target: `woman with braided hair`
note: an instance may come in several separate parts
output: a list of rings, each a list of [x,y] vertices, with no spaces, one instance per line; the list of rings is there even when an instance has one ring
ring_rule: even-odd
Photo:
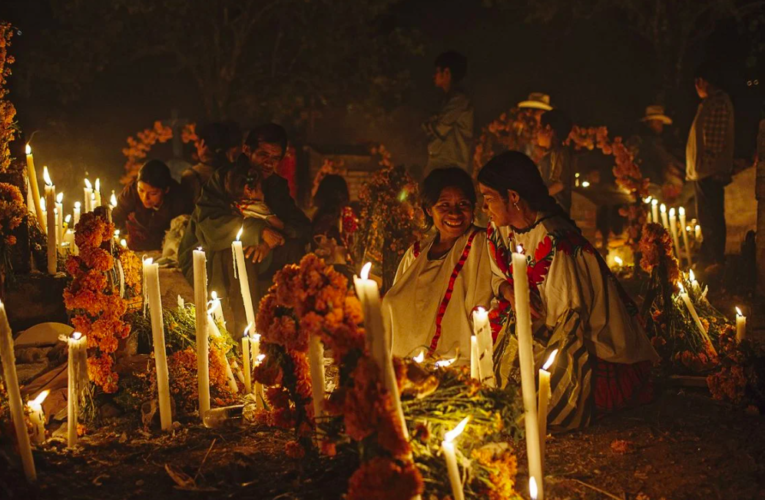
[[[551,375],[552,396],[547,417],[551,426],[566,429],[587,425],[596,414],[651,400],[650,369],[658,357],[638,320],[637,309],[602,259],[564,211],[551,196],[534,162],[523,153],[509,151],[492,158],[478,174],[479,188],[484,197],[484,209],[492,220],[487,232],[493,274],[492,285],[494,293],[505,301],[507,313],[495,347],[495,372],[502,387],[518,376],[513,311],[512,251],[519,249],[526,255],[531,302],[535,359],[540,366],[555,348],[559,351]]]

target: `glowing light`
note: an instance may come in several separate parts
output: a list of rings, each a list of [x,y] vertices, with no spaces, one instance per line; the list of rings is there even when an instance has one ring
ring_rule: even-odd
[[[256,365],[260,365],[265,358],[267,356],[264,354],[259,354],[256,358]]]
[[[360,279],[365,280],[369,279],[369,274],[372,266],[371,262],[367,262],[362,268],[360,274]]]
[[[447,367],[449,366],[456,361],[457,357],[447,360],[440,360],[436,361],[435,366],[438,367]]]
[[[81,202],[78,201],[74,203],[74,206],[76,210],[80,210],[81,206]]]
[[[615,256],[614,259],[614,260],[618,266],[623,266],[623,261],[619,256]]]
[[[689,226],[686,226],[686,230],[687,232],[691,232],[692,230],[693,229]]]
[[[95,191],[96,191],[100,192],[100,178],[97,178],[95,182]]]
[[[678,212],[681,217],[685,216],[685,208],[683,207],[679,207]]]
[[[71,336],[73,340],[80,340],[82,336],[82,333],[77,331],[74,331]]]
[[[70,223],[72,216],[71,218],[71,214],[67,214],[64,220],[65,223],[68,224]]]
[[[26,148],[26,155],[31,155],[32,153],[32,152],[31,148],[29,144],[27,144],[25,150]]]
[[[671,217],[675,217],[675,214],[676,212],[674,207],[673,207],[669,209],[669,216]]]
[[[216,300],[218,299],[217,292],[213,290],[211,293],[212,300]]]
[[[418,364],[424,362],[425,352],[423,349],[417,356],[413,357],[413,360]]]
[[[547,360],[544,364],[542,369],[546,371],[548,370],[555,360],[559,349],[555,349],[550,355]]]
[[[643,202],[646,204],[650,204],[652,201],[652,196],[648,196],[648,197],[643,199]]]
[[[742,312],[738,306],[736,306],[735,309],[736,309],[737,317],[743,317],[743,313]]]
[[[146,265],[152,265],[153,263],[153,258],[147,258],[142,262]]]
[[[696,280],[695,275],[693,270],[691,269],[689,272],[689,278],[691,282],[697,281]]]
[[[42,198],[40,200],[41,209],[42,211],[46,211],[46,205],[45,200],[46,199]]]
[[[87,189],[92,189],[92,184],[86,177],[84,181]]]
[[[453,441],[462,433],[470,420],[470,416],[463,419],[455,428],[450,431],[446,432],[444,436],[444,441],[449,443]]]
[[[242,226],[237,234],[236,239],[236,241],[240,241],[240,238],[243,232],[243,226]]]
[[[252,321],[251,323],[247,324],[249,325],[245,328],[243,335],[245,337],[249,337],[249,334],[250,330],[253,325]]]
[[[516,250],[517,253],[522,254],[524,253],[523,247],[521,245],[517,245]]]
[[[682,282],[678,282],[679,290],[681,294],[684,294],[685,292],[684,286],[683,286]]]
[[[48,171],[47,166],[44,166],[43,174],[44,182],[49,186],[53,185]]]
[[[117,205],[117,200],[116,196],[114,192],[113,191],[110,197],[110,204],[112,207],[116,207]]]
[[[529,480],[529,492],[531,499],[536,500],[538,496],[538,489],[535,478],[532,476]]]
[[[251,336],[254,342],[259,343],[261,338],[261,335],[257,333],[255,333]]]
[[[127,243],[125,239],[121,239],[120,241],[120,245],[124,248],[127,248]]]
[[[666,213],[667,211],[666,205],[662,203],[660,206],[660,213]]]
[[[585,188],[589,187],[590,186],[590,182],[588,181],[583,181],[581,184],[582,187]]]
[[[57,195],[56,202],[60,204],[63,202],[63,192],[59,192]]]
[[[46,390],[42,391],[34,400],[29,401],[28,405],[31,407],[34,406],[41,406],[44,401],[47,397],[51,391],[46,389]]]

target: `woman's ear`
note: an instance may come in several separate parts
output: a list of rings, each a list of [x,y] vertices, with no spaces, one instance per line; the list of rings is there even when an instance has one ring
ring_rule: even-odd
[[[518,193],[516,191],[508,189],[507,191],[507,195],[508,199],[510,205],[514,205],[518,203],[520,201],[520,197]]]
[[[428,207],[426,209],[425,207],[425,212],[426,212],[428,216],[432,218],[433,216],[432,208]]]

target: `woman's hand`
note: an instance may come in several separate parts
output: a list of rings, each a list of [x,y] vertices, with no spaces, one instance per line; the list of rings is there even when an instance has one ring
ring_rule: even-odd
[[[513,286],[508,281],[504,281],[499,288],[499,292],[502,297],[510,303],[514,312],[516,311],[516,307]],[[541,318],[541,304],[538,303],[538,299],[535,294],[530,294],[530,313],[533,319],[537,319]]]
[[[264,241],[259,244],[260,245],[246,247],[244,250],[245,258],[250,259],[254,263],[260,263],[268,254],[272,248]]]
[[[262,230],[261,236],[263,241],[272,249],[276,247],[284,244],[284,238],[281,233],[269,227],[267,227]]]

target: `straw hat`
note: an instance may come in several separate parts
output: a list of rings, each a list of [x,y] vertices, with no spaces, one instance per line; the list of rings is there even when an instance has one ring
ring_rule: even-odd
[[[642,121],[658,120],[662,122],[667,125],[671,125],[673,123],[671,118],[664,114],[665,111],[663,105],[650,105],[646,108],[645,115],[641,120]]]
[[[534,92],[528,95],[528,99],[517,104],[518,108],[526,108],[539,109],[549,111],[554,108],[550,105],[550,96],[543,93]]]

